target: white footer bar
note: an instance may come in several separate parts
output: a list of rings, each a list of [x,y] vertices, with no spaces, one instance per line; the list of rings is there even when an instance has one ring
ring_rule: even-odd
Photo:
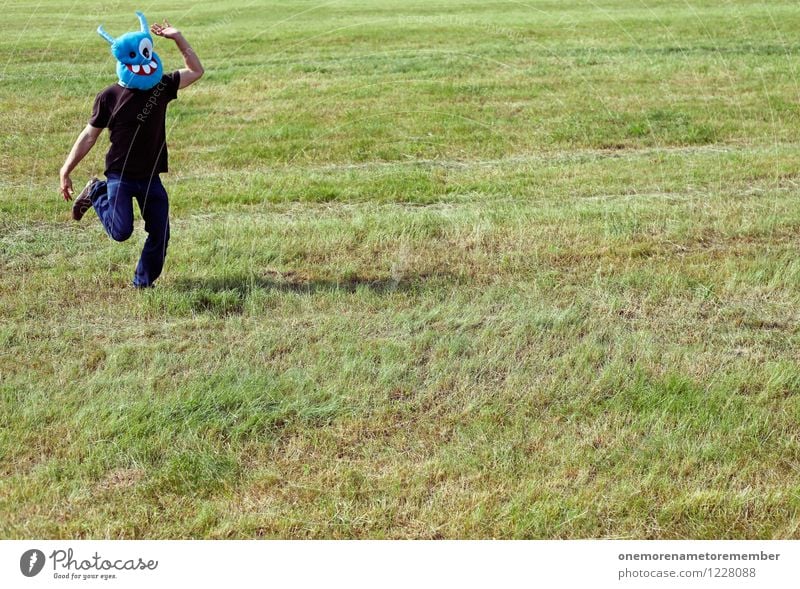
[[[0,587],[145,587],[149,588],[186,586],[187,582],[204,586],[257,587],[345,587],[349,589],[385,587],[504,587],[523,588],[574,586],[598,588],[669,587],[745,587],[796,588],[800,582],[800,543],[791,541],[343,541],[15,541],[0,541]]]

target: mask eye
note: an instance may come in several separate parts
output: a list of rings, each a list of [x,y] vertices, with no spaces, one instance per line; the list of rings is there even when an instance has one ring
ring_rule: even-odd
[[[153,48],[152,43],[149,38],[145,38],[140,41],[139,48],[139,53],[146,59],[150,59],[152,55],[152,50]]]

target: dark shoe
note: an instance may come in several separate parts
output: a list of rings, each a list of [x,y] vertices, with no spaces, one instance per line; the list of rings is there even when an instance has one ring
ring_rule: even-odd
[[[93,192],[94,186],[99,182],[98,178],[93,176],[87,183],[83,190],[80,193],[74,200],[72,208],[72,217],[75,221],[79,221],[92,206],[91,195]]]

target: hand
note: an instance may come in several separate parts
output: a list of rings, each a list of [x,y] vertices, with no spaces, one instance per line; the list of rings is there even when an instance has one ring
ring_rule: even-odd
[[[65,201],[71,201],[74,193],[72,182],[69,173],[62,170],[60,173],[60,191]]]
[[[164,38],[173,39],[181,35],[180,31],[176,28],[170,25],[170,23],[165,18],[163,24],[155,23],[151,25],[150,29],[153,34],[164,37]]]

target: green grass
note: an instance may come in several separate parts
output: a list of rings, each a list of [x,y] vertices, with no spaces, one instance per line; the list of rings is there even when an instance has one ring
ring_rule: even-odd
[[[0,38],[0,478],[0,536],[69,538],[268,537],[299,538],[800,538],[800,263],[798,30],[800,15],[795,2],[734,0],[440,1],[175,2],[166,13],[127,3],[84,5],[55,0],[46,9],[30,1],[6,5]],[[207,76],[170,107],[172,238],[165,275],[152,293],[127,289],[144,233],[121,245],[108,240],[93,214],[75,225],[56,193],[58,169],[100,89],[114,81],[112,58],[94,29],[101,21],[113,35],[133,28],[137,6],[152,19],[167,17],[184,31],[206,65]],[[102,170],[104,138],[73,177]],[[158,39],[156,46],[168,70],[180,66],[177,49]]]

